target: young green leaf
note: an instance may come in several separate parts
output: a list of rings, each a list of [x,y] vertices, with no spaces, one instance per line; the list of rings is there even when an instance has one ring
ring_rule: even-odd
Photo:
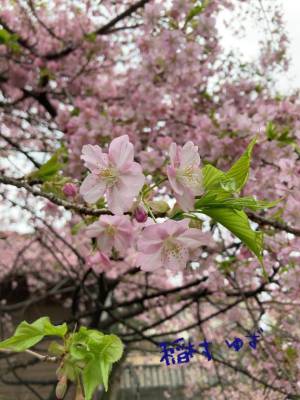
[[[87,365],[84,369],[82,373],[82,378],[85,396],[85,400],[91,400],[95,390],[101,383],[102,385],[102,375],[101,370],[100,363],[99,359],[92,359]]]
[[[100,362],[100,368],[102,377],[102,381],[106,392],[108,389],[108,381],[109,375],[111,371],[112,367],[112,364],[105,361],[101,359]]]
[[[244,186],[248,179],[249,175],[251,157],[254,146],[256,142],[256,137],[250,143],[244,153],[232,166],[224,175],[221,179],[221,184],[223,188],[227,187],[230,191],[235,192],[239,192]]]
[[[215,221],[220,223],[236,236],[255,254],[262,264],[263,244],[263,233],[252,230],[247,215],[243,211],[234,209],[226,208],[203,209],[203,213],[211,217]]]
[[[67,150],[65,146],[62,146],[54,153],[50,159],[37,170],[31,173],[28,177],[30,180],[39,179],[43,181],[47,181],[52,179],[64,166],[66,161],[67,155]]]
[[[207,164],[203,167],[202,171],[203,177],[203,182],[204,188],[206,191],[219,187],[220,185],[221,178],[224,176],[224,172],[209,164]]]
[[[51,323],[48,317],[43,317],[30,324],[25,321],[21,322],[17,328],[13,336],[1,342],[0,343],[0,349],[9,349],[18,352],[23,351],[30,348],[42,340],[46,336],[57,336],[62,337],[66,334],[67,330],[67,326],[66,324],[55,326]]]
[[[104,361],[108,362],[113,363],[119,360],[121,357],[123,353],[123,344],[119,338],[115,335],[111,334],[112,335],[105,335],[101,344],[100,355],[99,353],[100,359],[106,360]]]
[[[257,200],[251,197],[247,197],[239,198],[230,197],[230,193],[219,191],[211,191],[206,195],[196,201],[195,206],[195,210],[200,210],[218,208],[229,208],[234,209],[241,210],[246,208],[255,211],[267,208],[271,208],[277,205],[281,201],[280,199],[272,202],[267,201],[263,201]]]
[[[208,192],[211,190],[221,189],[222,190],[230,193],[239,192],[244,186],[248,179],[250,166],[251,157],[254,145],[255,145],[256,139],[253,139],[248,146],[246,150],[243,154],[232,166],[226,173],[209,164],[205,165],[202,170],[203,176],[203,183],[205,191]]]

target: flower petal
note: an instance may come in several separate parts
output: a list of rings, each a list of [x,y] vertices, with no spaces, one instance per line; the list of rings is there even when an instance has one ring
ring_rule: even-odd
[[[129,168],[126,169],[126,172],[120,174],[119,177],[118,185],[120,189],[123,193],[127,192],[127,197],[133,197],[137,196],[139,192],[142,188],[144,184],[145,180],[145,176],[143,175],[141,166],[138,163],[135,162],[131,163]]]
[[[134,149],[133,144],[129,142],[129,138],[128,135],[123,135],[115,139],[113,139],[109,147],[109,160],[119,169],[121,169],[126,163],[130,163],[133,162],[134,154]]]
[[[138,253],[136,263],[137,266],[140,266],[143,271],[153,271],[160,268],[163,268],[163,266],[160,252],[155,252],[157,253],[151,254]]]
[[[81,160],[82,158],[85,162],[85,166],[93,172],[93,171],[97,171],[101,168],[107,167],[108,163],[108,158],[107,154],[102,153],[102,149],[97,145],[92,145],[88,144],[83,146],[82,151]]]
[[[204,233],[198,229],[193,228],[189,228],[188,230],[177,237],[178,240],[191,250],[193,250],[197,249],[201,246],[206,245],[208,245],[211,239],[210,235],[208,235]]]
[[[180,164],[180,154],[181,148],[177,146],[177,144],[173,142],[170,146],[169,149],[169,155],[171,164],[174,168],[178,168]]]
[[[94,237],[98,237],[104,231],[104,227],[102,223],[99,221],[97,221],[87,226],[85,230],[85,235],[86,233],[87,237],[93,238]]]
[[[123,214],[130,209],[133,203],[133,200],[134,196],[130,197],[128,197],[128,193],[127,188],[125,194],[120,187],[117,184],[107,189],[107,199],[108,209],[117,215],[121,215]]]
[[[176,194],[182,195],[184,191],[183,187],[178,181],[176,175],[176,171],[174,167],[172,166],[168,166],[167,169],[167,173],[168,179],[172,188]]]
[[[95,203],[101,197],[102,197],[105,191],[106,187],[105,183],[96,175],[94,174],[89,174],[84,180],[81,185],[80,189],[80,193],[81,195],[87,203]]]
[[[190,211],[194,209],[195,197],[193,193],[187,186],[181,195],[176,193],[175,194],[176,199],[181,208],[186,212]]]
[[[199,166],[200,164],[200,157],[198,151],[198,146],[195,146],[192,141],[188,141],[183,147],[182,150],[180,163],[180,167],[182,168],[190,166]]]

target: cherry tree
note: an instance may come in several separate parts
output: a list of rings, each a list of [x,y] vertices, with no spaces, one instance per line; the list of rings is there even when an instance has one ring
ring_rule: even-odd
[[[66,1],[1,0],[0,34],[1,252],[1,316],[3,357],[9,357],[10,351],[25,351],[39,361],[58,362],[57,376],[49,387],[48,399],[63,398],[69,386],[76,386],[76,399],[90,399],[101,382],[110,398],[115,398],[115,378],[134,345],[159,350],[159,344],[183,337],[198,343],[205,340],[213,343],[213,361],[207,361],[200,353],[194,357],[206,382],[191,374],[185,388],[186,399],[200,393],[205,398],[299,399],[299,342],[298,313],[300,241],[300,135],[298,90],[288,96],[275,93],[275,82],[288,68],[288,43],[279,6],[272,1],[258,1],[256,5],[240,0],[212,0]],[[240,36],[245,15],[251,15],[264,30],[256,63],[243,63],[223,46],[217,21],[226,10],[235,15],[234,32]],[[57,299],[70,314],[70,319],[51,321],[47,317],[13,326],[11,315],[23,307],[37,304],[43,299]],[[263,333],[255,352],[245,348],[239,352],[228,349],[224,341],[251,335],[260,329]],[[54,334],[64,341],[52,346],[46,356],[30,349],[44,338]],[[42,398],[35,387],[22,380],[33,398]],[[25,368],[17,364],[7,370]]]

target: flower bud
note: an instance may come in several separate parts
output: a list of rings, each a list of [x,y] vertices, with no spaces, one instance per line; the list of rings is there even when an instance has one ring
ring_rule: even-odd
[[[65,375],[63,375],[60,379],[56,387],[56,396],[58,400],[59,400],[63,399],[66,393],[67,387],[67,376]]]
[[[71,183],[66,183],[63,188],[63,193],[68,197],[75,197],[77,195],[78,191],[77,186],[75,184]]]
[[[138,223],[139,222],[142,223],[146,221],[148,217],[147,213],[144,208],[143,208],[140,206],[138,206],[134,212],[134,217]]]

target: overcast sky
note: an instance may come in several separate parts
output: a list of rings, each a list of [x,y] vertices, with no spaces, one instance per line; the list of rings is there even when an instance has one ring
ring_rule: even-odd
[[[292,60],[289,72],[281,75],[278,84],[278,89],[282,92],[289,92],[296,88],[300,88],[300,0],[281,0],[282,10],[286,24],[286,29],[290,42],[289,54]],[[232,49],[233,50],[238,50],[242,53],[244,60],[253,60],[257,57],[258,51],[257,43],[260,36],[259,29],[262,27],[255,26],[255,21],[245,25],[246,33],[245,39],[241,40],[233,35],[227,28],[221,30],[223,37],[223,45]],[[224,12],[224,18],[228,21],[232,20],[232,12]],[[248,0],[252,2],[257,0]],[[221,20],[220,23],[222,25]]]

